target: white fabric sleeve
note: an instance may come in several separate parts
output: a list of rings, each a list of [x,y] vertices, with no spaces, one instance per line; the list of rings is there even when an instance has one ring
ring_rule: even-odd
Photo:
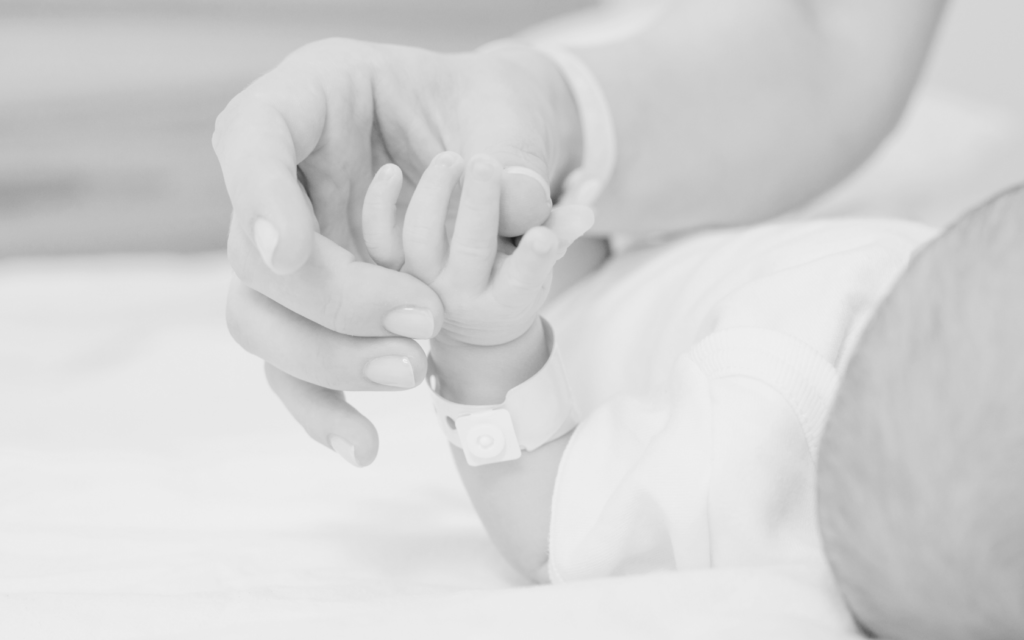
[[[678,361],[668,389],[652,398],[625,397],[601,407],[583,422],[564,453],[555,489],[551,525],[549,573],[553,582],[659,570],[821,561],[814,514],[814,450],[836,383],[836,369],[812,350],[783,334],[757,329],[737,329],[711,335]]]
[[[560,334],[572,385],[584,415],[563,455],[554,490],[549,543],[549,574],[554,582],[649,571],[798,562],[824,562],[814,515],[814,458],[839,375],[876,306],[905,267],[914,249],[934,235],[934,230],[902,221],[862,220],[762,224],[748,229],[707,232],[658,249],[632,253],[617,259],[558,302],[548,315]]]

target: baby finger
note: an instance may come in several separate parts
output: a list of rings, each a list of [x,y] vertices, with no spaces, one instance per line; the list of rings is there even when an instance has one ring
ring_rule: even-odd
[[[401,230],[396,223],[396,206],[402,185],[402,173],[400,168],[393,164],[385,164],[378,171],[367,189],[362,210],[363,234],[365,245],[370,255],[377,264],[395,270],[401,269],[404,261],[401,238]]]
[[[442,270],[447,249],[447,240],[445,225],[451,193],[461,175],[464,162],[460,156],[453,152],[446,151],[436,155],[420,178],[407,208],[404,222],[403,239],[405,258],[405,270],[425,282],[432,282]]]
[[[551,277],[552,271],[559,254],[559,239],[552,230],[546,227],[534,227],[524,235],[514,253],[504,261],[495,279],[493,292],[495,297],[501,304],[511,307],[526,307],[535,301],[538,294]]]
[[[458,212],[452,236],[447,266],[456,285],[468,291],[480,291],[485,289],[493,268],[497,247],[501,170],[500,164],[490,156],[479,155],[471,159],[467,165]]]

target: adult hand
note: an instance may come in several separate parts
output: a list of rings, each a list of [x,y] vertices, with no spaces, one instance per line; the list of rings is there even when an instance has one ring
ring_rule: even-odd
[[[360,467],[376,456],[377,436],[370,422],[346,403],[342,391],[408,388],[420,382],[425,374],[425,354],[411,338],[430,338],[442,327],[443,308],[435,293],[414,277],[363,261],[366,251],[360,224],[363,195],[376,169],[386,163],[398,164],[406,178],[395,219],[399,225],[415,183],[436,154],[449,149],[467,157],[486,152],[503,163],[500,234],[513,237],[544,221],[550,210],[549,183],[559,183],[578,161],[580,134],[573,101],[557,69],[546,58],[527,48],[513,47],[485,53],[443,55],[416,49],[331,39],[303,47],[236,97],[218,118],[213,140],[233,208],[227,255],[238,277],[229,294],[227,312],[230,332],[243,347],[265,360],[270,386],[309,434]]]

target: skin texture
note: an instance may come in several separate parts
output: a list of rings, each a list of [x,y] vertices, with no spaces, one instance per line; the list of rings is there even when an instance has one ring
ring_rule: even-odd
[[[594,222],[591,210],[578,206],[555,207],[546,225],[529,229],[515,248],[499,242],[497,232],[501,186],[501,164],[484,154],[463,162],[460,156],[447,151],[435,157],[425,171],[400,224],[394,220],[396,186],[402,175],[396,166],[383,166],[369,187],[362,212],[373,259],[414,275],[435,290],[446,310],[444,326],[430,344],[436,379],[435,391],[449,400],[470,405],[487,405],[503,403],[508,391],[536,374],[550,356],[538,313],[550,290],[553,265]],[[466,488],[492,539],[511,564],[534,579],[546,578],[546,540],[555,471],[567,438],[562,438],[508,463],[470,468],[460,450],[452,451]],[[456,215],[448,216],[454,190],[461,184]]]
[[[677,3],[646,32],[628,40],[577,52],[604,85],[619,135],[619,157],[615,176],[598,205],[597,231],[658,232],[747,223],[781,214],[817,196],[857,167],[895,126],[914,85],[945,2],[938,0],[834,0],[774,1],[754,0],[693,0]]]
[[[526,167],[536,178],[505,172],[501,176],[501,234],[513,237],[548,219],[552,205],[545,181],[558,180],[578,159],[578,126],[573,102],[555,66],[526,47],[488,54],[440,55],[428,51],[336,39],[315,43],[297,51],[235,98],[218,118],[213,140],[234,210],[227,254],[237,277],[228,296],[227,313],[230,332],[243,347],[266,361],[270,386],[313,439],[328,447],[335,436],[354,447],[356,464],[365,466],[376,456],[377,436],[372,425],[345,401],[343,390],[393,390],[366,378],[376,357],[404,358],[412,369],[414,384],[422,381],[426,367],[425,354],[411,338],[429,339],[443,326],[443,308],[437,295],[416,276],[370,263],[359,212],[371,178],[379,167],[392,162],[400,168],[403,179],[392,216],[401,222],[415,186],[432,158],[446,148],[468,156],[486,150],[504,167]],[[388,314],[408,307],[429,318],[425,332],[397,333],[389,329]],[[257,222],[272,230],[262,255],[255,242]]]
[[[456,55],[336,39],[305,46],[236,97],[218,118],[213,140],[233,209],[228,255],[238,278],[228,298],[228,325],[239,344],[266,361],[272,389],[311,436],[326,446],[334,435],[353,445],[359,465],[373,460],[377,440],[372,424],[345,402],[342,391],[376,387],[364,375],[373,358],[383,353],[408,360],[418,384],[425,369],[424,354],[410,338],[430,338],[442,324],[442,305],[431,289],[409,274],[368,265],[359,209],[371,178],[382,165],[395,162],[404,174],[398,216],[430,159],[445,149],[467,158],[485,151],[506,167],[527,167],[542,178],[503,175],[500,234],[512,237],[544,221],[551,204],[544,180],[555,186],[579,163],[581,142],[575,103],[556,67],[527,47]],[[821,193],[858,164],[896,122],[916,76],[943,3],[939,0],[695,0],[681,3],[648,32],[630,40],[578,52],[599,79],[611,103],[621,151],[616,172],[601,204],[597,227],[600,231],[655,232],[746,222],[770,216]],[[384,325],[389,312],[412,306],[433,319],[427,332],[396,334]],[[604,252],[599,243],[587,250],[577,249],[595,265]],[[257,221],[262,221],[263,257],[255,245]]]
[[[993,200],[966,217],[918,255],[866,331],[844,377],[821,447],[819,474],[819,514],[826,551],[846,600],[862,625],[879,637],[897,639],[1004,639],[1024,637],[1024,473],[1024,361],[1019,356],[1024,347],[1024,189],[1018,188]]]

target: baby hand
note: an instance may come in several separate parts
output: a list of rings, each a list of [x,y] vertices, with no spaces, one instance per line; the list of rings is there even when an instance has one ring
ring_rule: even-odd
[[[553,266],[571,244],[593,224],[593,214],[588,208],[579,206],[555,207],[545,225],[529,229],[516,247],[498,236],[501,165],[490,156],[476,156],[466,163],[455,153],[445,152],[436,156],[422,175],[406,209],[404,221],[396,220],[396,205],[402,185],[402,171],[395,165],[385,165],[378,171],[367,192],[363,209],[363,233],[369,254],[377,263],[410,273],[434,288],[445,307],[445,325],[436,340],[483,346],[507,344],[523,335],[535,322],[550,287]],[[457,213],[453,225],[449,224],[449,201],[466,164]]]

